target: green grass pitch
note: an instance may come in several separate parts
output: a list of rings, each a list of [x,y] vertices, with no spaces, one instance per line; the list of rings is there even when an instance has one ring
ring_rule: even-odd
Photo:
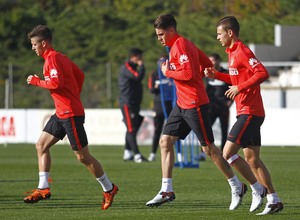
[[[212,219],[216,220],[237,219],[281,219],[292,220],[300,219],[300,147],[262,147],[261,155],[271,174],[274,186],[285,206],[281,213],[268,216],[257,216],[253,213],[249,213],[251,198],[251,190],[245,195],[242,205],[236,211],[229,211],[228,208],[231,198],[229,185],[223,176],[216,168],[210,159],[200,163],[200,168],[174,168],[173,177],[173,184],[176,195],[176,200],[158,207],[150,208],[145,206],[146,202],[154,197],[160,188],[161,180],[160,157],[154,162],[150,163],[136,164],[132,162],[126,162],[122,161],[123,151],[122,146],[90,146],[90,151],[102,164],[110,179],[119,186],[120,191],[116,196],[112,207],[104,211],[100,207],[102,196],[101,187],[83,165],[79,163],[68,145],[54,145],[51,150],[52,162],[51,176],[53,180],[51,184],[52,198],[35,204],[27,204],[23,203],[24,193],[37,187],[38,179],[37,159],[34,145],[24,144],[10,144],[6,146],[0,145],[0,219],[24,219],[28,220],[59,219],[77,219],[81,220],[96,219],[184,219]],[[150,151],[150,146],[141,146],[141,151],[147,157]],[[239,175],[240,179],[244,181]]]

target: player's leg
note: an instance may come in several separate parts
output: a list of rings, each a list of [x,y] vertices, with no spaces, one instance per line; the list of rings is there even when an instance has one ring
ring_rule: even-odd
[[[32,191],[29,195],[24,198],[24,202],[29,203],[35,203],[43,199],[48,199],[51,195],[49,183],[49,176],[51,165],[50,147],[52,146],[65,136],[65,134],[61,127],[59,126],[57,117],[55,115],[50,118],[45,127],[36,145],[36,149],[38,158],[39,176],[39,183],[37,188]],[[54,134],[57,136],[55,138]]]
[[[239,151],[241,147],[238,145],[230,141],[227,141],[223,150],[223,155],[224,159],[242,175],[251,185],[258,181],[257,180],[253,173],[248,164],[243,158],[238,155],[238,151]]]
[[[244,152],[245,158],[257,179],[262,184],[266,187],[267,199],[267,203],[265,208],[259,215],[273,214],[273,213],[281,211],[283,209],[283,205],[274,189],[269,171],[263,162],[260,158],[260,147],[258,146],[252,146],[254,147],[249,147],[244,149]],[[256,144],[260,145],[260,133],[258,138],[259,142]]]
[[[247,186],[239,180],[230,167],[230,166],[227,161],[223,158],[222,153],[222,151],[213,143],[207,146],[202,146],[202,148],[206,153],[213,161],[216,166],[223,174],[226,178],[231,188],[231,202],[229,206],[229,210],[234,210],[238,208],[242,201],[243,197],[247,191]]]
[[[267,191],[267,202],[265,208],[262,212],[257,214],[258,215],[263,215],[272,214],[281,211],[283,208],[283,204],[280,200],[273,186],[270,174],[267,168],[263,162],[260,158],[260,147],[256,146],[252,147],[244,148],[244,152],[245,158],[249,164],[252,170],[256,177],[259,181],[261,183],[266,187]]]
[[[175,195],[173,191],[172,178],[172,174],[174,163],[174,145],[178,137],[166,135],[162,135],[160,141],[161,160],[162,174],[162,183],[161,188],[158,194],[151,200],[146,203],[146,205],[151,207],[155,206],[159,206],[166,202],[169,202],[174,200],[175,199]]]
[[[200,107],[186,111],[185,119],[194,132],[198,138],[202,146],[203,151],[212,159],[217,168],[221,171],[228,181],[232,191],[232,200],[229,209],[232,210],[237,208],[241,202],[242,197],[245,193],[247,189],[245,184],[241,183],[237,177],[234,174],[231,168],[224,158],[223,158],[221,150],[214,144],[214,139],[212,129],[207,115],[208,113],[208,105],[202,105]],[[235,193],[238,192],[238,194]]]
[[[259,154],[260,156],[260,147],[258,146],[250,146],[248,147],[243,149],[244,155],[245,155],[245,159],[249,165],[252,171],[259,182],[267,188],[268,193],[273,193],[275,192],[274,188],[272,184],[271,177],[268,170],[264,164],[261,160]]]
[[[85,165],[89,172],[93,174],[102,187],[103,191],[102,209],[108,209],[111,205],[113,201],[115,195],[118,191],[118,187],[111,182],[104,171],[102,166],[100,162],[91,155],[89,151],[88,144],[87,136],[83,125],[84,123],[84,116],[77,116],[63,120],[62,122],[68,137],[71,146],[77,158],[81,163]]]
[[[151,200],[146,203],[146,205],[151,207],[155,206],[159,206],[166,202],[174,201],[175,195],[173,191],[172,178],[172,174],[174,163],[174,145],[178,138],[184,138],[190,131],[190,129],[185,121],[182,119],[179,107],[176,104],[174,108],[171,112],[169,117],[163,130],[163,134],[160,139],[161,164],[162,170],[162,181],[161,188],[158,194]]]
[[[222,153],[220,149],[215,146],[214,142],[214,138],[213,133],[210,122],[208,118],[208,111],[210,105],[206,104],[193,109],[185,110],[183,111],[184,119],[195,134],[200,142],[203,150],[213,161],[219,170],[223,173],[226,178],[231,178],[234,174],[231,168],[222,156]]]
[[[100,162],[91,155],[89,151],[88,146],[86,146],[81,149],[77,151],[74,151],[76,155],[78,160],[86,166],[89,171],[93,174],[102,187],[103,193],[103,197],[101,209],[105,210],[107,209],[112,205],[114,197],[118,192],[118,187],[110,181],[108,177],[104,171],[102,166]]]
[[[50,134],[44,131],[43,131],[36,145],[37,154],[38,158],[38,162],[39,172],[49,173],[48,174],[49,176],[49,174],[51,166],[51,163],[50,148],[61,139],[57,138]],[[42,189],[45,188],[49,188],[48,177],[43,180],[48,182],[42,183],[41,184],[41,179],[38,188]]]
[[[265,195],[265,190],[263,186],[258,181],[252,170],[247,162],[243,158],[238,155],[238,152],[241,147],[246,148],[252,144],[253,140],[253,133],[260,128],[260,124],[257,123],[253,116],[249,115],[239,115],[236,122],[229,133],[228,137],[228,141],[227,141],[223,150],[223,156],[228,162],[233,167],[248,181],[252,190],[252,202],[250,208],[250,213],[256,210],[262,205],[263,199]]]
[[[162,135],[161,139],[160,140],[161,161],[162,167],[162,177],[165,178],[172,178],[172,174],[174,163],[174,147],[173,147],[178,137],[166,135]]]

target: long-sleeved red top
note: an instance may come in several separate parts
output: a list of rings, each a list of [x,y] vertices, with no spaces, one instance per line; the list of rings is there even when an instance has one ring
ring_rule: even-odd
[[[265,116],[264,108],[262,99],[260,91],[260,84],[267,79],[268,79],[269,75],[265,67],[261,63],[254,55],[252,51],[244,44],[240,41],[236,41],[232,48],[227,48],[226,51],[228,54],[229,74],[225,74],[218,72],[216,74],[216,78],[220,80],[224,81],[230,84],[237,86],[240,93],[235,98],[236,107],[237,115],[244,114],[249,114],[259,116]]]
[[[84,80],[84,74],[68,57],[61,53],[54,50],[55,49],[50,49],[45,52],[42,56],[45,60],[43,68],[44,80],[39,80],[36,85],[49,90],[54,102],[56,110],[56,114],[59,118],[63,119],[75,116],[80,116],[84,115],[84,108],[81,102],[80,95],[82,88]]]
[[[176,35],[171,43],[170,48],[170,70],[166,70],[166,76],[173,79],[175,83],[176,87],[177,101],[178,106],[183,109],[189,109],[205,104],[209,103],[209,100],[205,90],[205,87],[203,82],[204,72],[205,67],[212,67],[213,65],[207,56],[190,41],[179,35]]]

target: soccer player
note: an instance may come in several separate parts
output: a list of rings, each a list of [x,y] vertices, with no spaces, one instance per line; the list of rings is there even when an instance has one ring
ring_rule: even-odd
[[[140,110],[140,106],[142,101],[143,95],[143,90],[142,81],[145,75],[145,68],[142,55],[143,55],[143,51],[138,48],[131,48],[129,51],[129,55],[128,59],[121,67],[119,77],[119,88],[120,96],[119,98],[120,106],[123,116],[123,120],[126,126],[125,145],[124,153],[123,158],[124,161],[130,161],[132,160],[137,163],[147,162],[147,160],[140,152],[136,139],[137,133],[141,125],[144,117],[139,114]]]
[[[229,165],[222,156],[222,152],[214,143],[214,139],[210,123],[208,117],[209,101],[203,81],[204,73],[204,68],[214,66],[207,56],[190,41],[178,34],[176,28],[177,23],[172,14],[160,15],[155,21],[154,26],[157,37],[162,45],[170,47],[170,61],[166,60],[160,68],[165,76],[173,79],[176,86],[177,102],[173,108],[165,125],[163,131],[160,142],[162,173],[162,184],[159,193],[151,200],[146,203],[147,206],[158,206],[166,202],[175,200],[175,194],[173,190],[172,179],[172,174],[174,162],[174,150],[173,145],[179,139],[183,139],[193,130],[201,144],[204,151],[213,161],[217,167],[224,175],[227,178],[232,191],[232,200],[229,209],[233,210],[237,208],[241,202],[243,196],[247,190],[246,185],[240,182],[233,172]]]
[[[112,204],[115,195],[118,191],[118,187],[109,180],[101,165],[89,152],[87,136],[83,125],[85,117],[84,108],[81,102],[80,95],[84,80],[84,73],[68,57],[61,53],[54,50],[52,46],[52,31],[46,26],[42,25],[38,25],[27,35],[31,41],[32,47],[36,54],[45,60],[43,68],[44,79],[40,79],[38,75],[29,75],[27,79],[28,84],[49,90],[55,105],[56,112],[51,117],[45,126],[39,139],[36,145],[38,159],[39,177],[39,182],[38,187],[31,192],[28,196],[24,198],[24,203],[35,203],[41,200],[50,198],[51,194],[48,180],[51,164],[50,148],[66,135],[75,154],[78,160],[85,165],[88,170],[93,174],[101,185],[103,190],[102,210],[108,209]]]
[[[278,197],[272,184],[271,178],[268,170],[260,158],[260,153],[261,139],[260,128],[264,121],[265,115],[262,98],[260,92],[260,84],[268,78],[269,74],[265,68],[248,47],[239,40],[239,33],[240,27],[237,19],[233,16],[226,16],[217,22],[217,38],[223,46],[227,47],[226,52],[228,53],[229,75],[210,68],[205,69],[205,75],[209,77],[218,79],[232,85],[225,93],[227,97],[235,100],[236,104],[237,120],[229,133],[228,138],[223,151],[224,158],[240,173],[246,178],[251,185],[252,193],[252,204],[250,208],[250,212],[256,211],[262,204],[264,195],[264,188],[265,186],[267,190],[267,203],[265,209],[257,215],[262,215],[271,214],[283,210],[283,205]],[[245,160],[237,154],[242,147]],[[259,182],[264,186],[259,188]]]
[[[162,130],[165,120],[169,115],[172,109],[173,96],[174,90],[174,84],[172,79],[168,78],[164,75],[162,73],[160,68],[161,64],[167,60],[167,56],[161,56],[157,62],[158,69],[152,73],[148,80],[148,87],[151,93],[154,94],[154,105],[153,109],[154,113],[154,133],[152,143],[152,149],[150,154],[148,158],[149,161],[154,161],[156,157],[156,153],[157,151]]]
[[[218,117],[220,121],[221,131],[221,145],[220,147],[222,151],[224,147],[224,146],[226,142],[227,138],[229,123],[229,116],[230,112],[229,110],[231,105],[233,101],[225,96],[225,92],[228,88],[228,84],[222,81],[215,79],[211,79],[209,78],[207,82],[206,90],[210,101],[210,106],[209,115],[212,126]],[[213,64],[213,68],[219,71],[219,72],[228,73],[228,70],[223,68],[220,64],[221,62],[221,58],[219,54],[215,53],[214,53],[210,55],[209,54],[209,58]]]

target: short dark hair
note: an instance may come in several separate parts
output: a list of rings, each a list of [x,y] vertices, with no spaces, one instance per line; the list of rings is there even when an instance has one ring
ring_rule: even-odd
[[[51,31],[47,26],[43,25],[38,25],[32,29],[32,31],[28,33],[28,38],[30,39],[34,37],[37,37],[39,41],[47,40],[51,42],[52,42],[52,33]]]
[[[216,53],[213,53],[209,55],[209,57],[213,57],[216,61],[221,61],[221,59],[220,55]]]
[[[222,26],[222,27],[225,31],[232,30],[237,37],[239,36],[239,32],[240,28],[239,22],[237,20],[234,16],[226,16],[224,17],[218,21],[217,25],[216,25],[217,27]]]
[[[170,28],[170,27],[174,27],[176,31],[177,23],[173,15],[169,14],[164,14],[166,15],[160,15],[155,21],[153,25],[155,29],[165,29],[163,30]]]
[[[140,56],[144,53],[143,52],[141,49],[137,48],[131,48],[129,51],[129,55],[128,53],[129,57],[129,58],[133,56]]]

